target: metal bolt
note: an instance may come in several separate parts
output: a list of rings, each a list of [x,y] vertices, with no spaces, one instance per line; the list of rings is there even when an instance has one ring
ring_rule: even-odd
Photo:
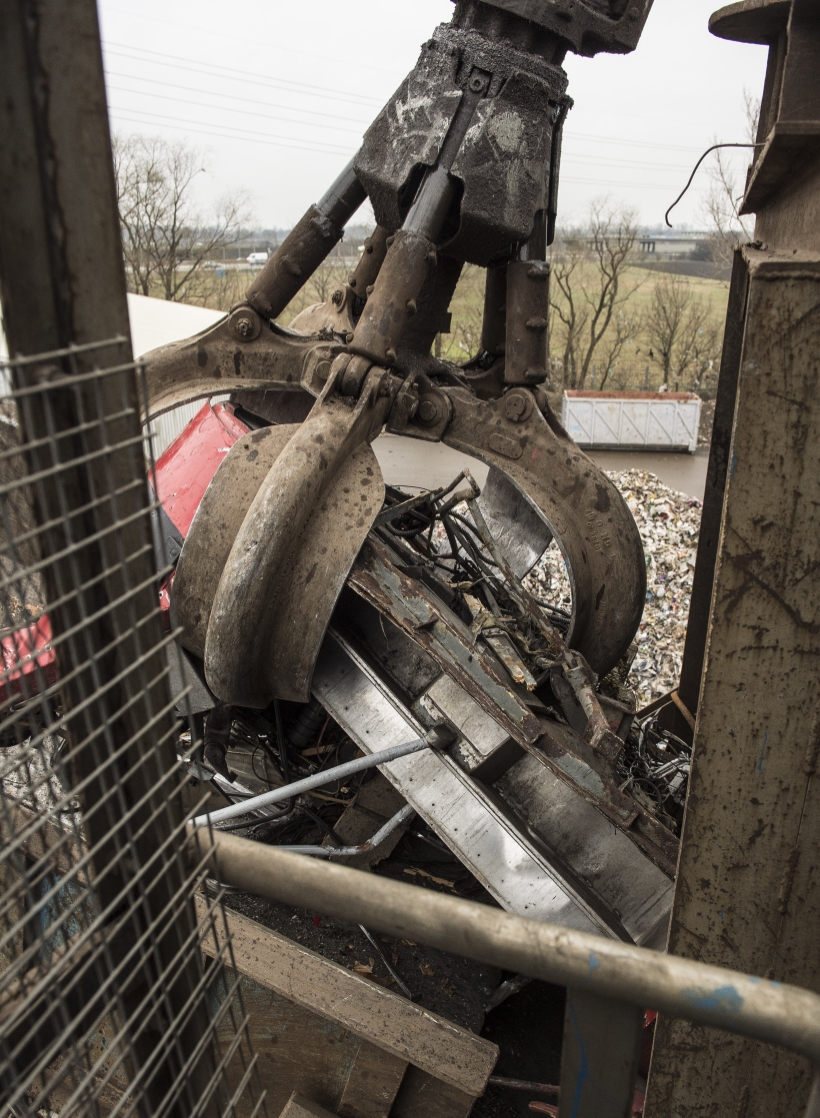
[[[469,80],[469,88],[472,92],[477,93],[483,92],[486,89],[488,82],[487,76],[476,72]]]
[[[415,300],[411,299],[406,302],[406,308],[408,315],[412,316],[417,313],[417,304]]]
[[[417,411],[417,418],[423,425],[432,425],[438,419],[438,407],[434,400],[428,398],[421,401]]]
[[[387,348],[385,352],[385,358],[389,363],[393,363],[396,359],[396,354],[395,350],[391,348]]]
[[[386,245],[389,249],[392,246],[395,241],[395,235],[390,235],[386,240]]]
[[[527,400],[518,393],[508,395],[505,406],[505,412],[508,419],[513,422],[519,422],[524,418],[527,411]]]
[[[345,340],[348,345],[353,342],[354,336],[354,332],[348,332],[345,336]]]
[[[344,298],[344,294],[341,289],[337,289],[332,295],[331,300],[334,305],[339,306],[342,304]]]
[[[243,338],[251,338],[254,332],[254,323],[249,317],[242,317],[235,321],[235,329],[237,334]]]
[[[373,293],[374,289],[374,284],[373,286],[372,284],[367,286],[366,291],[367,296],[369,296]]]
[[[547,319],[539,317],[534,317],[527,320],[525,324],[527,329],[538,332],[547,331],[549,324]]]

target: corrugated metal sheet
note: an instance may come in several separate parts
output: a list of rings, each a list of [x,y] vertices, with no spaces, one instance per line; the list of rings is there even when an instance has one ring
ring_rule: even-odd
[[[702,400],[693,393],[619,393],[566,391],[562,403],[562,423],[570,436],[579,446],[592,449],[612,448],[642,450],[662,450],[694,453],[697,448]]]

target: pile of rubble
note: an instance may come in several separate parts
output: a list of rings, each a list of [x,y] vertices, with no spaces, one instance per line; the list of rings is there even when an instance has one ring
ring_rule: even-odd
[[[665,486],[654,474],[638,470],[630,470],[609,475],[623,494],[639,528],[647,559],[647,595],[645,611],[637,638],[639,647],[628,682],[637,691],[639,708],[676,688],[679,681],[701,518],[702,502]],[[564,609],[569,609],[571,602],[570,586],[563,560],[557,546],[553,544],[531,574],[529,584],[539,596]]]

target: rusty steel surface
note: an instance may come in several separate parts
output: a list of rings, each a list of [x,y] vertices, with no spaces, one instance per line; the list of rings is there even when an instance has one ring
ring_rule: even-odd
[[[731,352],[739,368],[725,497],[715,565],[708,640],[695,731],[693,760],[669,946],[674,953],[715,964],[725,961],[776,980],[820,990],[819,924],[820,805],[817,776],[820,728],[816,681],[820,648],[817,508],[820,501],[820,403],[817,392],[820,345],[820,176],[815,144],[820,125],[820,8],[810,0],[783,3],[736,3],[713,16],[712,31],[727,38],[769,44],[769,63],[762,101],[758,150],[749,177],[745,204],[756,210],[755,245],[742,248],[749,294],[733,312]],[[791,1055],[660,1017],[645,1109],[648,1118],[695,1114],[793,1117],[803,1112],[811,1089],[811,1068]],[[797,164],[772,141],[784,127],[804,150]]]
[[[451,24],[438,28],[410,76],[374,122],[358,155],[282,244],[248,290],[248,300],[208,332],[147,356],[153,411],[208,392],[284,392],[292,413],[299,389],[322,400],[275,466],[239,533],[213,602],[205,651],[206,675],[225,700],[261,703],[284,666],[280,661],[264,687],[239,682],[249,671],[232,662],[230,644],[242,631],[251,636],[252,657],[272,644],[259,633],[278,613],[249,588],[291,581],[291,595],[297,595],[296,555],[285,561],[285,519],[294,517],[293,541],[301,536],[301,518],[356,446],[372,440],[380,429],[449,445],[477,457],[507,476],[531,504],[565,554],[573,591],[573,615],[567,641],[602,675],[624,654],[639,623],[645,591],[645,568],[637,528],[615,487],[566,437],[541,397],[524,388],[547,377],[548,266],[543,259],[554,215],[561,125],[569,107],[561,50],[548,49],[549,38],[524,42],[514,16],[491,31],[481,26],[480,9],[461,3]],[[464,261],[486,262],[505,251],[512,261],[490,273],[487,328],[497,365],[463,372],[429,354]],[[357,267],[325,305],[308,308],[295,323],[302,333],[271,324],[337,240],[367,194],[380,222]],[[332,452],[307,449],[320,416],[349,414],[340,397],[358,398],[377,379],[382,393],[366,434],[362,424]],[[583,36],[608,24],[614,50],[625,27],[637,36],[650,4],[634,0],[618,10],[578,5],[565,29],[583,25]],[[281,697],[306,696],[314,646],[280,690]],[[328,607],[343,582],[323,567]],[[325,506],[325,535],[334,536],[332,503]],[[266,532],[278,541],[267,550],[257,542]],[[506,290],[506,308],[492,307]]]
[[[518,260],[508,264],[506,280],[507,288],[506,334],[504,380],[509,385],[522,385],[543,383],[548,377],[547,371],[549,343],[549,292],[550,266],[544,262]]]
[[[182,645],[203,659],[212,606],[225,565],[248,510],[277,459],[298,429],[298,425],[280,425],[247,432],[233,445],[207,489],[191,522],[177,566],[173,592],[173,600],[176,620],[183,630],[181,638]]]
[[[367,444],[381,428],[392,401],[390,395],[381,395],[385,379],[374,371],[358,400],[347,400],[334,392],[337,379],[331,379],[312,411],[269,470],[242,523],[220,577],[209,620],[205,648],[205,674],[211,688],[224,701],[251,707],[266,707],[273,697],[304,701],[310,697],[310,678],[329,618],[348,571],[382,505],[384,493],[380,470]]]
[[[747,970],[820,990],[818,867],[820,863],[820,806],[817,777],[820,719],[815,682],[820,646],[820,581],[818,577],[816,512],[820,474],[820,410],[817,393],[820,340],[820,272],[800,275],[788,259],[775,266],[767,253],[747,250],[751,271],[749,304],[730,474],[713,601],[710,638],[695,737],[695,750],[670,943],[673,952],[713,963],[741,963]],[[802,1113],[811,1082],[807,1066],[777,1053],[661,1019],[647,1113],[658,1118],[698,1102],[718,1115],[745,1097],[747,1118],[770,1114],[775,1082],[778,1113],[785,1117]],[[700,1060],[687,1054],[708,1052],[713,1074],[705,1078]]]
[[[635,49],[651,9],[653,0],[578,0],[574,3],[567,3],[563,0],[483,0],[490,7],[544,29],[556,38],[565,50],[570,49],[582,55],[593,55],[601,52],[616,53],[627,53]],[[454,0],[457,4],[457,15],[474,25],[487,21],[481,10],[482,4],[467,0]]]

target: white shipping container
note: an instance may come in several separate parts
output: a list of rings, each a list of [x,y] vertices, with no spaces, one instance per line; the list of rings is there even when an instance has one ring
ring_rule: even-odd
[[[702,401],[696,394],[640,392],[626,393],[599,391],[566,390],[562,402],[562,424],[572,439],[582,448],[668,451],[696,453]]]

